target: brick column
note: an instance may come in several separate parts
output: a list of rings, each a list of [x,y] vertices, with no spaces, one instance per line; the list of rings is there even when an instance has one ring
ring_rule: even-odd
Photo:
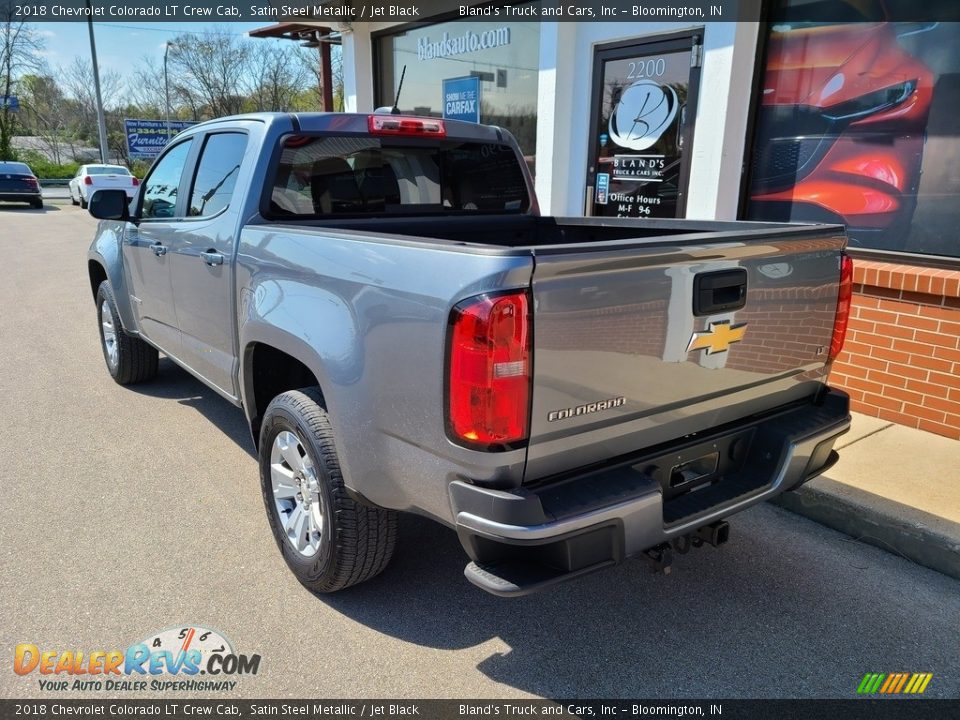
[[[855,260],[853,307],[845,346],[833,369],[830,382],[851,394],[855,411],[960,440],[960,271],[859,260]]]

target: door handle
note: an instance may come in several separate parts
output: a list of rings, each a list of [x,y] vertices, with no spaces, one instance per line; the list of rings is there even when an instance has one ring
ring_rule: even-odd
[[[717,313],[734,311],[744,307],[746,303],[747,281],[747,271],[742,268],[697,274],[694,279],[694,315],[698,317]]]
[[[167,248],[160,243],[156,243],[149,246],[152,251],[155,255],[159,257],[165,255],[167,252]]]
[[[215,266],[222,265],[224,261],[224,257],[223,254],[210,250],[211,251],[202,252],[200,255],[204,262],[209,266]]]

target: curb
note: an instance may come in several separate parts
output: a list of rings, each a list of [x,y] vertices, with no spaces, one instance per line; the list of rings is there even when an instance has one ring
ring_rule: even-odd
[[[960,580],[960,524],[950,521],[824,477],[820,477],[791,492],[785,493],[770,501],[774,504],[846,534],[856,539],[899,555],[916,563]]]

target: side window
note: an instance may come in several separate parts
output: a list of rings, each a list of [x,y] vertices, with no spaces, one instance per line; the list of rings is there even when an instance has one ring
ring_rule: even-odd
[[[191,192],[188,215],[194,217],[205,217],[214,215],[228,207],[231,199],[239,170],[247,144],[247,136],[242,133],[219,133],[208,136],[199,161]]]
[[[174,147],[160,159],[144,182],[143,195],[142,218],[174,218],[178,188],[190,149],[192,140],[187,140]]]

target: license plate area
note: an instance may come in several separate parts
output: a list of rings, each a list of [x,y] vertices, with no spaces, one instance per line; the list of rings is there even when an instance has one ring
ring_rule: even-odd
[[[695,459],[674,466],[670,472],[669,487],[674,490],[688,485],[690,490],[697,485],[710,479],[717,471],[719,460],[719,452],[715,451]]]
[[[752,446],[755,428],[749,428],[735,434],[692,445],[634,467],[656,480],[660,485],[665,505],[671,501],[722,483],[725,477],[737,474],[742,468]]]

